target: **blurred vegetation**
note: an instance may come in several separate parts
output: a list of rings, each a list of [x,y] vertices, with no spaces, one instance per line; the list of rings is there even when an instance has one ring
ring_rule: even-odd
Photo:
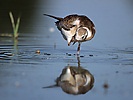
[[[17,20],[16,25],[14,19],[12,12],[9,12],[9,15],[10,17],[13,30],[13,34],[14,38],[18,38],[19,33],[18,32],[19,27],[20,23],[20,17],[17,18]]]

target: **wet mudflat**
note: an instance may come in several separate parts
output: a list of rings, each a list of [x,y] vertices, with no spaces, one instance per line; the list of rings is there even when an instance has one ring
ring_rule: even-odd
[[[131,7],[131,2],[125,2],[124,0],[103,1],[99,2],[94,0],[90,2],[87,0],[83,2],[77,2],[76,1],[76,5],[70,5],[75,3],[74,1],[69,2],[67,1],[61,2],[57,0],[57,2],[50,1],[46,3],[42,0],[37,0],[40,2],[33,4],[33,3],[29,6],[26,5],[18,10],[22,10],[21,17],[21,21],[18,39],[13,39],[12,37],[0,35],[0,96],[1,100],[30,100],[57,99],[72,100],[89,99],[94,100],[98,99],[105,100],[132,100],[133,96],[133,58],[133,42],[132,44],[133,37],[132,28],[133,24]],[[56,28],[54,24],[54,20],[48,18],[43,16],[43,13],[46,13],[64,17],[65,16],[73,13],[84,14],[91,18],[96,26],[96,34],[93,40],[89,41],[85,43],[81,44],[81,53],[78,59],[76,55],[75,56],[77,44],[68,47],[66,41],[62,37],[60,33]],[[65,67],[73,66],[74,68],[80,66],[84,69],[89,71],[93,75],[94,79],[94,85],[91,90],[90,90],[84,94],[74,95],[65,93],[60,87],[46,88],[42,88],[49,86],[54,85],[57,77],[59,77]],[[9,10],[12,8],[5,8],[2,6],[1,10],[3,14],[0,15],[0,34],[12,33],[11,26],[7,10]],[[14,10],[16,6],[13,6],[12,10],[16,11],[14,16],[18,16],[17,15],[19,11]],[[86,6],[79,7],[81,4]]]

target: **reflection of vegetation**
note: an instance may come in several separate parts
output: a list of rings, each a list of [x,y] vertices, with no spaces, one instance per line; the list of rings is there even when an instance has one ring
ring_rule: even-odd
[[[15,26],[14,18],[12,12],[9,12],[9,14],[11,21],[13,29],[13,34],[14,38],[18,38],[18,32],[20,21],[20,17],[18,17],[16,25]]]
[[[17,54],[18,52],[18,39],[14,39],[14,48],[13,46],[14,50],[14,54]]]

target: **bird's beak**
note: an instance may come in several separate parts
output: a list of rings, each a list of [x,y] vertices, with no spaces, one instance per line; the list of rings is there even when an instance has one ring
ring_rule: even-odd
[[[72,38],[68,37],[67,39],[68,45],[69,46],[70,46]]]
[[[70,42],[69,41],[68,46],[70,46]]]

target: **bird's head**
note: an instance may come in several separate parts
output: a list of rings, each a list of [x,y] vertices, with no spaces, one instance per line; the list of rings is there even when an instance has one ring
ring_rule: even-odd
[[[82,41],[80,42],[85,41],[86,41],[86,39],[92,36],[92,32],[86,27],[79,27],[76,32],[75,37],[75,39],[78,41]]]

